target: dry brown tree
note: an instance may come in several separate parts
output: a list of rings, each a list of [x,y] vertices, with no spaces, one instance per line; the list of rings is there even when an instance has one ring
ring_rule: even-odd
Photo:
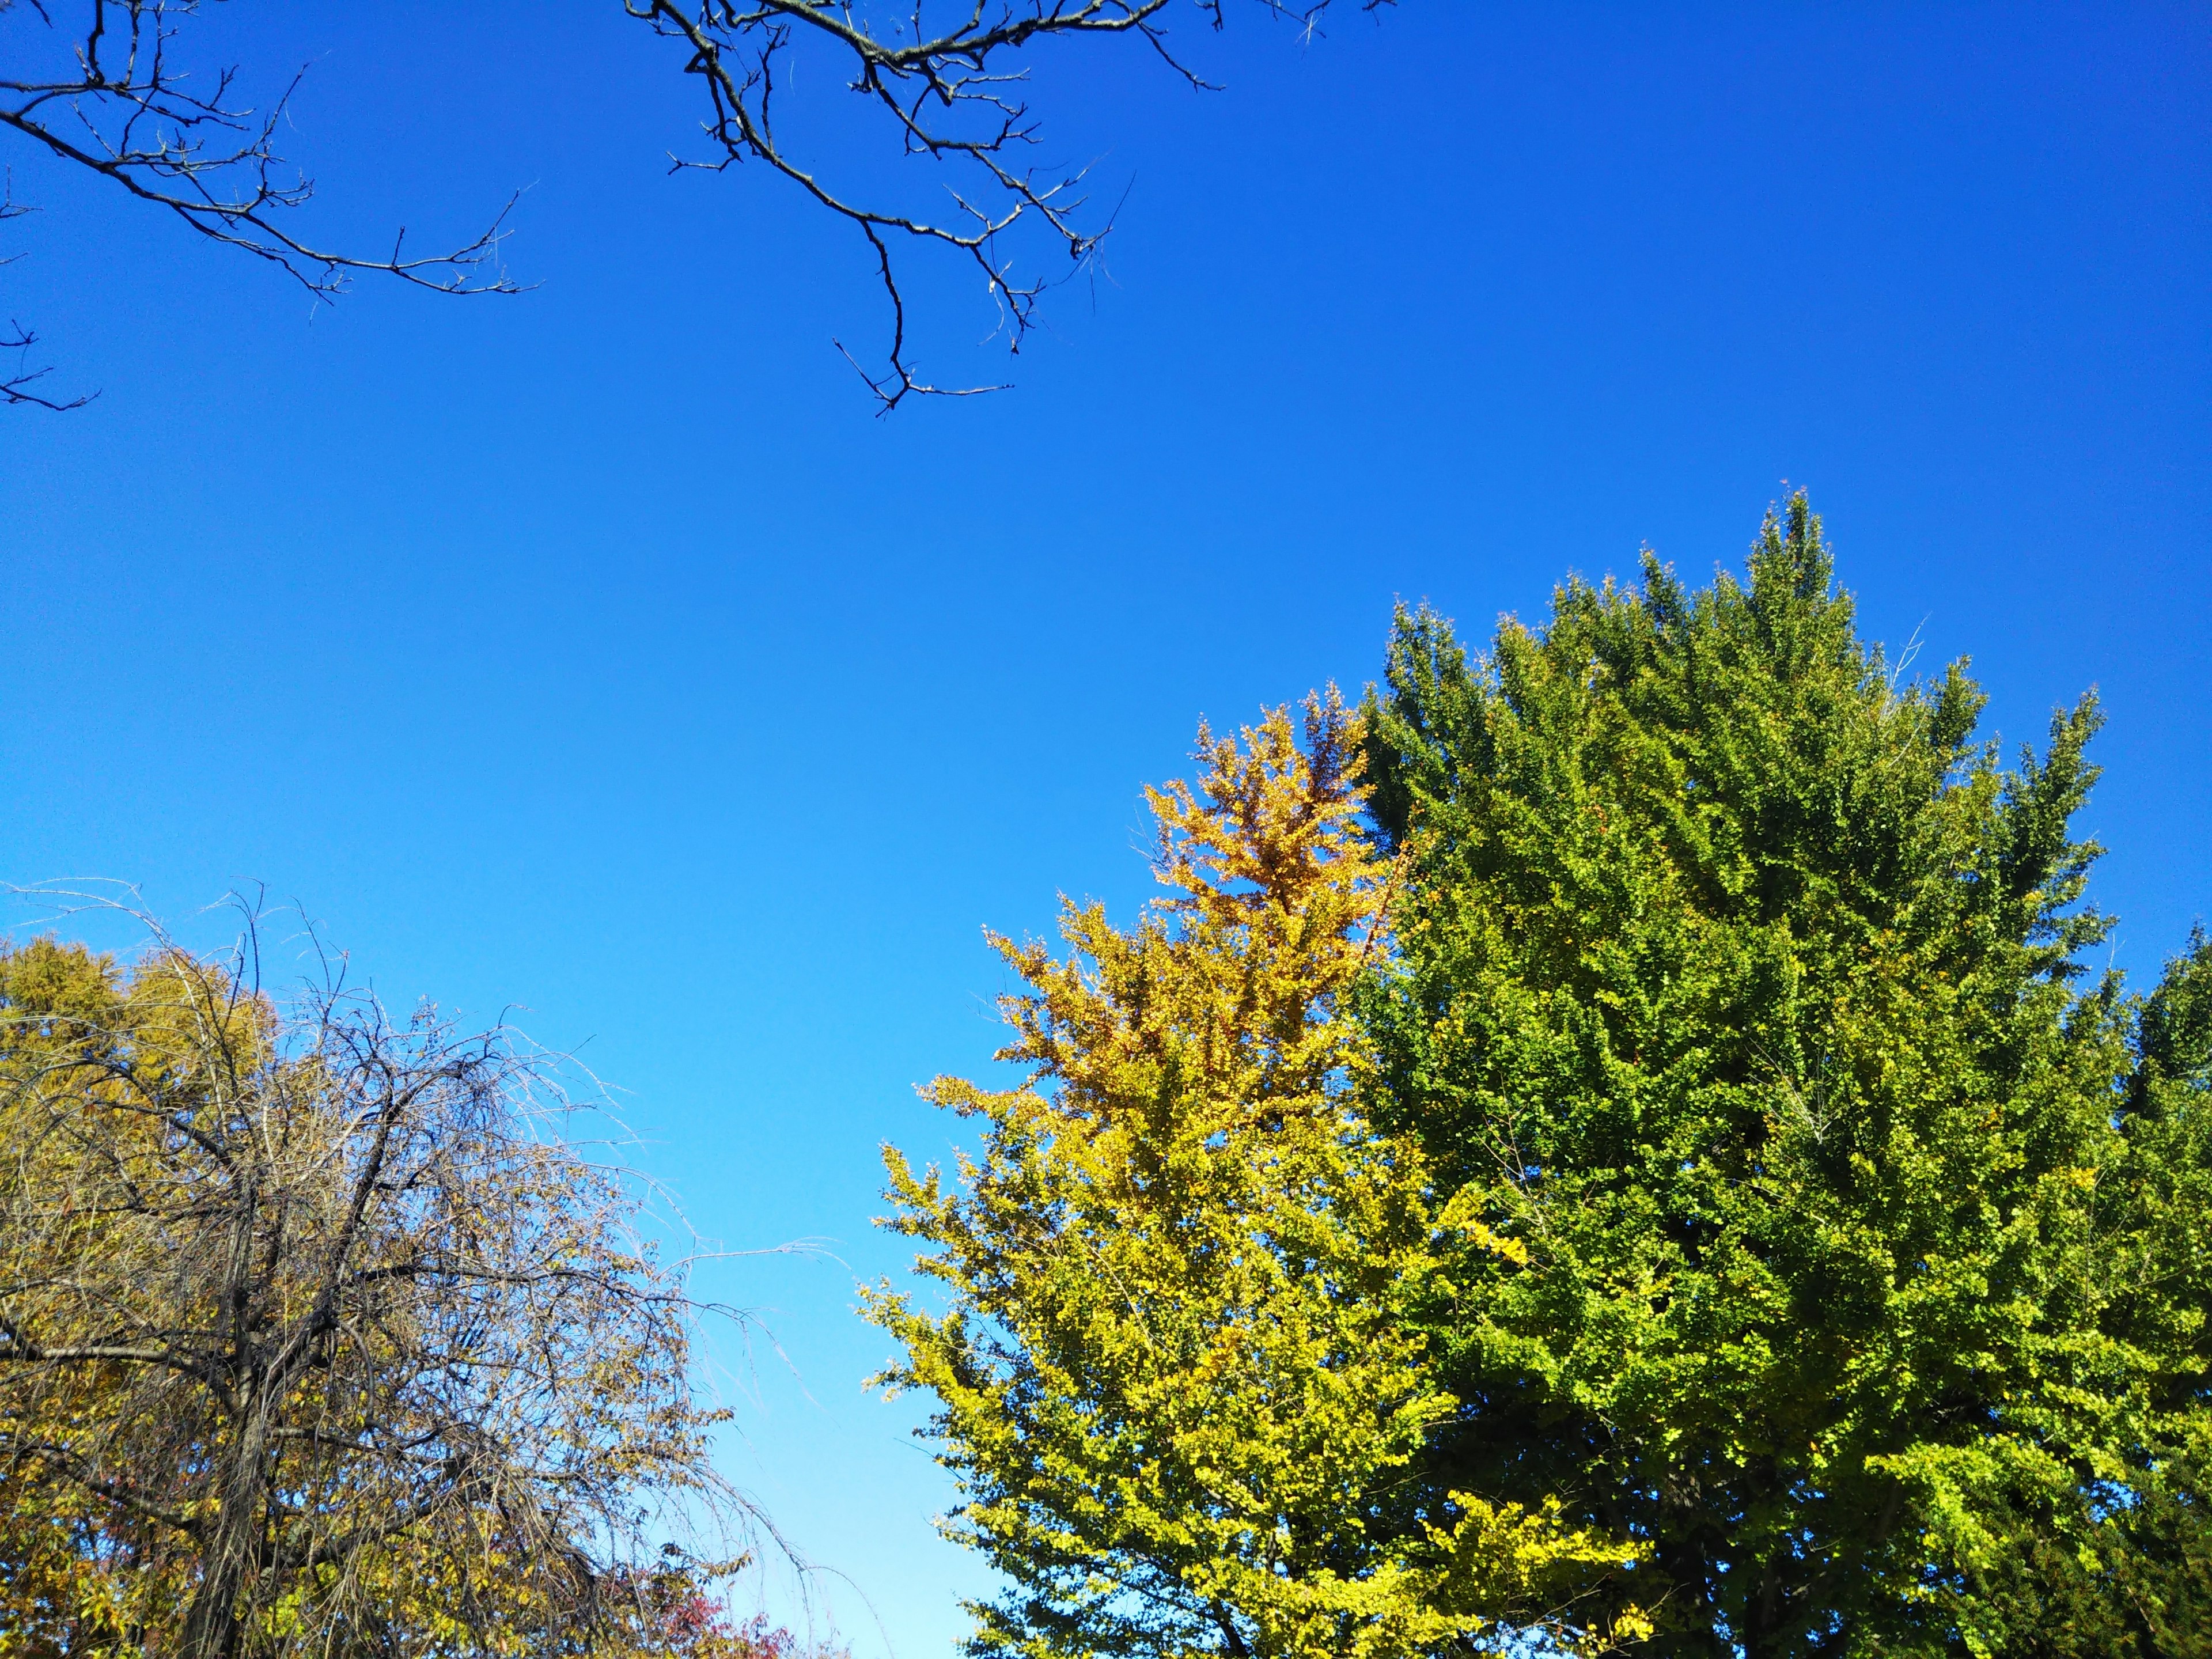
[[[705,96],[704,153],[671,160],[677,169],[758,162],[859,229],[880,279],[890,312],[890,349],[874,370],[847,354],[884,411],[914,394],[968,395],[994,387],[934,385],[916,376],[896,249],[931,247],[969,264],[998,306],[1003,339],[1018,353],[1048,287],[1092,268],[1113,220],[1088,199],[1085,167],[1039,165],[1039,124],[1025,91],[1031,64],[1057,44],[1119,41],[1149,52],[1194,88],[1210,89],[1170,35],[1178,18],[1204,30],[1223,27],[1230,0],[908,0],[896,6],[859,0],[621,0],[628,14],[673,45]],[[397,239],[388,254],[349,253],[301,240],[289,227],[313,188],[273,148],[295,79],[258,112],[236,95],[235,68],[186,75],[177,44],[199,0],[0,0],[0,124],[55,158],[91,169],[208,236],[274,263],[325,298],[361,272],[380,272],[448,293],[511,292],[514,287],[497,262],[506,213],[465,246],[416,255]],[[830,180],[792,135],[793,67],[810,58],[823,70],[809,86],[842,87],[829,125],[872,128],[894,153],[918,162],[941,211],[894,205],[867,186]],[[1334,3],[1373,12],[1394,0],[1249,0],[1310,35]],[[40,369],[0,379],[0,401],[69,406],[39,390]],[[0,345],[27,349],[32,337],[19,328]]]
[[[691,1595],[701,1525],[744,1515],[708,1465],[713,1412],[694,1389],[694,1304],[648,1243],[638,1184],[556,1133],[569,1110],[556,1066],[503,1028],[470,1036],[428,1007],[401,1021],[330,974],[285,1002],[261,990],[249,947],[206,960],[161,939],[133,965],[47,939],[0,950],[0,1626],[11,1654],[392,1655],[653,1647],[653,1613]]]

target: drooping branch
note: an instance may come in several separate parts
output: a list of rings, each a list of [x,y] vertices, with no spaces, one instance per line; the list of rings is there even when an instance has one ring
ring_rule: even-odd
[[[201,1528],[199,1521],[186,1509],[150,1500],[125,1483],[100,1473],[97,1464],[67,1445],[20,1437],[10,1431],[0,1431],[0,1451],[12,1459],[27,1458],[44,1462],[62,1472],[85,1492],[179,1532],[196,1536]]]
[[[910,347],[902,251],[912,244],[948,253],[981,278],[1010,350],[1018,353],[1048,288],[1095,269],[1115,216],[1091,204],[1084,166],[1045,167],[1032,161],[1040,129],[1025,95],[1030,52],[1053,40],[1139,40],[1194,88],[1211,89],[1169,40],[1176,9],[1206,29],[1224,27],[1225,0],[917,0],[910,11],[876,13],[849,0],[623,0],[626,13],[678,46],[706,94],[703,155],[671,158],[672,167],[720,171],[748,159],[762,163],[862,234],[890,307],[890,347],[881,369],[870,370],[836,341],[885,412],[912,395],[968,396],[993,386],[939,385],[919,376]],[[171,212],[203,237],[276,264],[319,299],[332,298],[365,271],[450,295],[515,291],[498,258],[514,198],[467,242],[416,252],[401,229],[386,252],[341,247],[305,234],[295,214],[313,195],[313,181],[284,161],[276,142],[299,77],[263,106],[245,100],[234,67],[194,76],[182,62],[177,41],[201,0],[68,0],[76,22],[63,27],[45,3],[1,0],[0,90],[0,125],[51,156],[109,179],[131,196]],[[797,56],[825,51],[859,100],[836,118],[875,126],[896,154],[939,170],[944,210],[913,211],[834,179],[778,133]],[[0,379],[0,402],[67,410],[89,399],[47,395],[27,356],[35,335],[14,325],[0,340],[22,366]],[[1252,0],[1310,36],[1334,0]],[[1395,0],[1356,0],[1370,12]]]
[[[1128,37],[1141,40],[1195,89],[1212,89],[1171,47],[1166,23],[1176,0],[957,0],[926,17],[927,0],[885,24],[872,23],[865,9],[825,0],[623,0],[628,13],[686,51],[685,71],[703,82],[708,107],[701,127],[711,147],[705,159],[672,158],[672,167],[720,171],[745,160],[757,160],[859,228],[869,245],[891,310],[891,342],[884,369],[872,374],[838,343],[886,412],[912,394],[965,396],[995,387],[936,386],[918,378],[908,343],[907,308],[891,246],[902,240],[947,251],[975,270],[997,307],[1009,349],[1018,354],[1047,289],[1093,267],[1115,219],[1090,211],[1084,167],[1051,170],[1024,161],[1039,128],[1020,90],[1028,76],[1018,55],[1048,40]],[[943,165],[950,214],[922,216],[868,202],[827,180],[776,135],[775,94],[788,83],[792,54],[811,43],[845,59],[849,89],[860,94],[900,153]],[[1332,0],[1255,0],[1312,33]],[[1212,29],[1224,26],[1223,0],[1193,0],[1183,9]],[[1065,254],[1065,262],[1024,263],[1018,236]],[[1394,0],[1358,0],[1370,12]]]

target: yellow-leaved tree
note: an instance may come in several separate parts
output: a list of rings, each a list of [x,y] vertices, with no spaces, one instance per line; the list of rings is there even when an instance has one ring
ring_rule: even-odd
[[[974,1603],[975,1655],[1380,1656],[1436,1652],[1531,1625],[1596,1646],[1563,1610],[1634,1556],[1632,1546],[1468,1493],[1423,1496],[1401,1474],[1455,1402],[1435,1386],[1404,1309],[1433,1270],[1422,1167],[1409,1143],[1376,1134],[1355,1106],[1368,1056],[1340,1000],[1383,941],[1390,875],[1361,828],[1354,724],[1334,690],[1305,703],[1303,738],[1287,708],[1234,739],[1200,733],[1198,785],[1147,791],[1159,830],[1154,870],[1167,892],[1125,932],[1098,905],[1064,907],[1068,957],[994,939],[1030,991],[1003,1001],[1015,1037],[999,1057],[1031,1068],[1026,1082],[1003,1093],[945,1077],[926,1091],[936,1103],[981,1121],[981,1147],[950,1183],[887,1150],[897,1230],[923,1242],[919,1267],[950,1291],[941,1315],[884,1286],[868,1308],[906,1351],[882,1381],[937,1395],[931,1433],[964,1499],[946,1526],[1013,1582],[997,1602]]]
[[[731,1624],[709,1594],[726,1569],[659,1540],[743,1507],[712,1470],[709,1433],[722,1415],[697,1396],[690,1362],[693,1304],[642,1238],[642,1195],[618,1167],[592,1162],[556,1133],[568,1112],[555,1062],[501,1028],[467,1037],[427,1007],[403,1024],[334,977],[283,1003],[260,990],[250,946],[226,958],[195,958],[160,935],[135,965],[47,939],[0,945],[0,1659],[359,1659],[580,1653],[746,1659],[781,1650]]]

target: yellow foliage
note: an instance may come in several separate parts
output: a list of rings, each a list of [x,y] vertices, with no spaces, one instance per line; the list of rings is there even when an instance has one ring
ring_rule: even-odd
[[[1030,990],[1003,1003],[1015,1039],[998,1056],[1030,1070],[1011,1091],[941,1077],[927,1097],[981,1122],[983,1146],[950,1183],[887,1149],[896,1228],[923,1242],[920,1267],[951,1291],[941,1316],[884,1287],[868,1308],[907,1351],[883,1381],[938,1396],[934,1432],[966,1498],[949,1527],[1017,1583],[1002,1602],[975,1606],[975,1652],[1047,1656],[1101,1653],[1380,1656],[1426,1652],[1498,1624],[1534,1622],[1632,1552],[1529,1514],[1458,1496],[1425,1514],[1400,1474],[1455,1403],[1431,1383],[1405,1308],[1432,1267],[1421,1164],[1409,1145],[1376,1134],[1354,1104],[1370,1057],[1342,998],[1382,942],[1393,873],[1361,829],[1354,726],[1334,691],[1305,705],[1303,738],[1287,708],[1233,739],[1200,730],[1199,782],[1147,792],[1159,829],[1154,869],[1165,890],[1131,930],[1115,928],[1100,905],[1064,905],[1065,961],[1042,945],[994,941]]]
[[[523,1654],[607,1637],[606,1586],[643,1545],[642,1524],[719,1491],[705,1462],[708,1413],[690,1394],[681,1289],[641,1250],[629,1226],[636,1202],[616,1178],[542,1133],[531,1101],[546,1070],[495,1033],[462,1039],[427,1014],[394,1029],[374,1002],[331,991],[284,1009],[250,990],[234,964],[199,962],[163,944],[128,971],[81,948],[42,940],[0,949],[0,1659],[362,1652],[350,1632],[376,1629],[380,1651]]]

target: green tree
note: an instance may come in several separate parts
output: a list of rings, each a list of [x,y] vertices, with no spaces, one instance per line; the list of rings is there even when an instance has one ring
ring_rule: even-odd
[[[1359,825],[1350,724],[1334,696],[1308,703],[1303,750],[1287,709],[1237,741],[1200,735],[1200,784],[1150,793],[1161,834],[1154,867],[1168,893],[1128,932],[1096,907],[1066,906],[1061,926],[1073,956],[996,941],[1030,991],[1003,1004],[1015,1038],[1000,1057],[1030,1068],[1028,1080],[1006,1092],[940,1078],[929,1097],[981,1124],[981,1149],[951,1187],[888,1152],[897,1229],[924,1242],[921,1267],[951,1294],[942,1316],[884,1290],[869,1308],[907,1351],[885,1381],[937,1395],[934,1431],[966,1499],[951,1528],[1014,1582],[999,1603],[974,1606],[976,1655],[1392,1655],[1427,1650],[1512,1620],[1535,1622],[1635,1553],[1591,1526],[1560,1527],[1545,1499],[1495,1504],[1446,1488],[1409,1498],[1402,1478],[1430,1427],[1453,1407],[1425,1365],[1407,1298],[1430,1269],[1425,1173],[1410,1144],[1375,1135],[1353,1105],[1369,1059],[1343,994],[1382,949],[1386,876]]]
[[[1502,1503],[1560,1502],[1569,1522],[1644,1545],[1639,1589],[1669,1654],[2200,1651],[2206,1534],[2195,1479],[2204,1443],[2205,951],[2179,965],[2146,1011],[2079,963],[2109,924],[2081,902],[2095,848],[2068,829],[2096,775],[2083,752],[2100,719],[2092,698],[2055,717],[2047,749],[2008,771],[1972,737],[1984,701],[1960,663],[1921,684],[1863,643],[1802,495],[1765,524],[1747,573],[1693,593],[1648,554],[1638,587],[1569,580],[1541,629],[1504,622],[1488,657],[1472,659],[1434,613],[1401,612],[1366,725],[1376,819],[1411,863],[1395,960],[1369,981],[1361,1008],[1382,1058],[1364,1101],[1381,1128],[1416,1139],[1432,1174],[1443,1259],[1419,1315],[1454,1412],[1428,1434],[1425,1482]]]
[[[2004,1652],[2027,1659],[2212,1654],[2212,1530],[2205,1512],[2212,1496],[2212,1419],[2203,1408],[2208,1340],[2205,1285],[2212,1277],[2212,1245],[2204,1224],[2212,1210],[2212,947],[2200,930],[2138,1013],[2136,1065],[2121,1121],[2129,1142],[2127,1158],[2100,1177],[2099,1267],[2109,1286],[2102,1329],[2111,1340],[2159,1358],[2130,1469],[2120,1482],[2101,1481],[2092,1490],[2094,1525],[2069,1538],[2035,1511],[2002,1516],[2009,1545],[1972,1579],[1966,1617]]]

